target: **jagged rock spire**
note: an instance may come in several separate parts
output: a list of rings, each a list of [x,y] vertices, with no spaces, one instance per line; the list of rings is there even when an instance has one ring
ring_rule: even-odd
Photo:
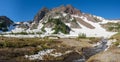
[[[38,23],[45,15],[45,14],[49,12],[49,9],[45,7],[43,7],[36,15],[34,18],[34,22]]]

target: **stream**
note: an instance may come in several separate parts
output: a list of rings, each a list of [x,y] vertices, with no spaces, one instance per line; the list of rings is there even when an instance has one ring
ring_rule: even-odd
[[[95,47],[83,49],[83,56],[84,54],[83,58],[76,60],[72,61],[75,62],[84,62],[89,58],[94,55],[100,52],[105,51],[108,47],[107,42],[108,40],[104,38],[102,38],[101,41],[98,42],[98,43],[93,46]]]

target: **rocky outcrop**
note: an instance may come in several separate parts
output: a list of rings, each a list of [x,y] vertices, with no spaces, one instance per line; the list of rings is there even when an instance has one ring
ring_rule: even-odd
[[[82,12],[81,14],[80,10],[77,9],[70,5],[67,5],[65,11],[64,12],[71,14],[78,15],[82,15]]]
[[[78,16],[82,15],[82,12],[79,10],[75,8],[71,5],[66,5],[68,6],[61,6],[57,8],[52,9],[52,11],[59,12],[63,12],[75,15],[80,15]]]
[[[103,22],[101,20],[97,19],[98,18],[91,16],[93,15],[87,14],[83,14],[84,18],[85,17],[90,21],[95,23],[99,22]]]
[[[23,22],[20,22],[20,24],[18,24],[18,28],[29,29],[29,24],[31,23],[25,22],[27,23]]]
[[[67,23],[69,27],[72,28],[81,28],[77,22],[77,21],[73,16],[72,18],[71,14],[62,15],[64,14],[61,13],[51,12],[47,14],[46,17],[43,18],[43,21],[40,22],[44,23],[46,21],[49,21],[49,19],[58,19],[62,22],[67,25]],[[49,22],[50,23],[47,22],[45,25],[45,27],[50,28],[51,28],[55,25],[53,23]]]
[[[14,22],[7,17],[5,16],[0,16],[0,30],[3,31],[8,31],[9,28],[7,28],[11,26],[10,25],[14,24],[12,23]]]
[[[11,20],[6,16],[0,16],[0,22],[7,22],[5,23],[9,26],[11,24],[13,24],[13,21]]]
[[[34,22],[37,23],[45,16],[45,14],[49,12],[49,11],[50,10],[45,7],[44,7],[35,15],[34,19]]]

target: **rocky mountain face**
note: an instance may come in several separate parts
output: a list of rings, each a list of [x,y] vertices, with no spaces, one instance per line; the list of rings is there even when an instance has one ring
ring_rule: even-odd
[[[71,14],[76,15],[82,15],[82,12],[79,10],[75,8],[71,5],[66,5],[68,6],[62,6],[55,8],[52,9],[52,11],[57,12],[62,12]]]
[[[109,36],[113,34],[114,33],[111,33],[105,30],[107,29],[102,26],[110,21],[111,20],[107,20],[101,17],[89,14],[84,13],[81,11],[77,9],[70,5],[65,5],[67,6],[62,6],[51,9],[43,8],[36,14],[33,20],[34,21],[30,23],[26,22],[28,23],[24,22],[26,23],[20,23],[22,24],[18,26],[20,27],[16,27],[18,28],[11,31],[13,32],[17,31],[18,32],[25,32],[29,33],[34,32],[40,32],[44,35],[45,34],[69,34],[71,36],[78,36],[79,33],[84,33],[91,37],[92,35],[92,37],[96,36],[100,37],[98,36],[105,36],[103,35]],[[20,30],[21,29],[23,30]]]
[[[43,7],[35,16],[33,21],[37,23],[49,12],[49,11],[50,10],[45,7]]]
[[[46,14],[51,12],[55,13],[56,12],[57,13],[62,12],[71,14],[76,15],[82,15],[82,12],[79,10],[70,5],[66,5],[68,6],[61,6],[56,8],[50,9],[52,10],[45,8],[47,7],[43,7],[35,16],[33,21],[35,22],[39,22],[40,20],[46,16]]]
[[[102,21],[98,19],[94,17],[93,17],[89,14],[84,14],[79,10],[70,5],[66,5],[68,6],[62,6],[55,8],[54,8],[50,10],[46,8],[42,8],[37,14],[34,18],[33,24],[31,26],[32,29],[36,29],[34,28],[38,29],[35,27],[38,27],[39,24],[37,23],[41,23],[45,25],[43,26],[47,28],[53,27],[51,28],[57,27],[57,24],[55,27],[55,23],[49,21],[51,20],[55,20],[56,22],[58,18],[59,21],[58,22],[59,25],[59,22],[63,22],[64,25],[63,26],[65,25],[69,27],[69,28],[66,28],[66,30],[69,29],[70,32],[70,28],[77,28],[81,28],[79,24],[76,22],[82,23],[80,24],[84,25],[89,28],[94,29],[95,27],[86,22],[80,18],[74,17],[72,15],[84,16],[85,17],[89,19],[87,20],[91,20],[93,22],[98,22]],[[62,28],[62,25],[61,26]]]
[[[35,16],[33,20],[33,22],[30,27],[30,29],[36,29],[36,27],[37,27],[39,22],[41,22],[39,21],[45,17],[45,16],[50,10],[45,7],[43,7]]]
[[[8,31],[8,30],[10,26],[10,24],[11,26],[14,22],[7,17],[5,16],[0,16],[0,30],[3,31]]]

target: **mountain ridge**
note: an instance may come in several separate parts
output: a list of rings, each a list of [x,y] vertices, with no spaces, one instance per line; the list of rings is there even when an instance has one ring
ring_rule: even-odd
[[[62,6],[51,9],[43,8],[38,12],[34,18],[34,19],[31,23],[25,22],[24,21],[21,25],[19,22],[15,29],[11,30],[12,33],[23,32],[25,32],[29,34],[30,33],[39,33],[37,32],[42,33],[40,34],[44,36],[48,35],[53,34],[63,35],[67,37],[71,36],[75,36],[75,37],[82,33],[86,34],[87,37],[109,37],[115,33],[117,32],[110,32],[105,30],[107,29],[103,27],[102,24],[105,24],[109,22],[116,23],[120,21],[111,21],[98,16],[93,15],[84,13],[79,10],[75,8],[71,5],[65,5],[67,6]],[[23,27],[25,28],[22,28]]]

